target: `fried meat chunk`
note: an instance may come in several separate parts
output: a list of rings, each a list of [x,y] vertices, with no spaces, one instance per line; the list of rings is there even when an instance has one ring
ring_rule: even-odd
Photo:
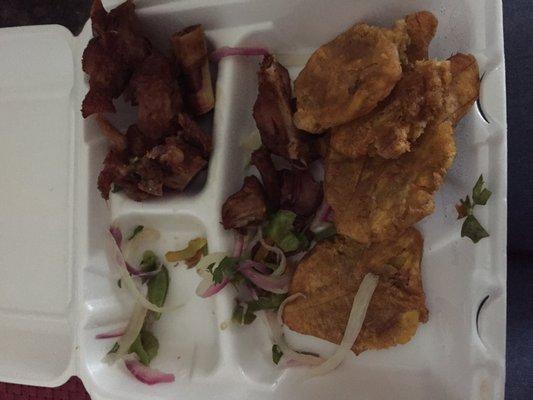
[[[115,112],[112,99],[119,97],[125,89],[133,69],[147,57],[151,50],[151,44],[143,35],[140,29],[140,24],[135,14],[135,6],[132,0],[127,1],[108,13],[104,8],[100,0],[94,0],[91,9],[91,18],[94,37],[89,42],[83,54],[82,61],[82,69],[89,77],[89,85],[90,89],[82,104],[82,114],[84,118],[94,113],[101,112]]]
[[[177,115],[181,108],[181,98],[177,82],[172,73],[172,68],[169,59],[160,53],[151,53],[135,71],[129,83],[129,91],[132,103],[138,104],[138,128],[149,137],[155,140],[169,133],[176,124]]]
[[[244,180],[242,188],[237,192],[227,198],[222,207],[222,223],[225,229],[239,229],[260,224],[267,219],[267,211],[266,200],[263,188],[259,180],[254,176],[247,176]]]
[[[330,144],[335,151],[347,157],[357,158],[367,154],[380,156],[384,158],[396,158],[411,149],[411,145],[419,138],[428,124],[439,118],[445,106],[448,91],[451,80],[450,65],[448,61],[440,61],[429,60],[416,62],[413,68],[408,70],[396,86],[389,97],[372,113],[343,125],[331,129],[331,135]]]
[[[276,209],[279,207],[281,192],[280,194],[281,186],[278,172],[275,167],[269,150],[266,147],[262,146],[251,154],[251,164],[255,166],[260,173],[262,182],[265,189],[269,204],[272,208]]]
[[[381,349],[408,342],[415,334],[419,323],[427,321],[428,317],[421,277],[421,262],[423,246],[423,238],[415,228],[409,228],[400,235],[390,240],[366,246],[340,235],[319,243],[298,263],[290,288],[290,294],[302,293],[306,298],[299,298],[285,306],[283,317],[284,323],[291,329],[297,332],[318,337],[338,344],[342,339],[355,295],[362,280],[367,273],[373,273],[379,276],[379,282],[370,302],[361,331],[351,350],[358,354],[369,349]]]
[[[326,200],[334,210],[334,222],[339,233],[351,237],[361,243],[378,242],[395,237],[409,227],[434,211],[433,195],[443,183],[443,179],[455,156],[455,145],[453,137],[453,129],[449,121],[439,124],[430,126],[417,142],[412,151],[403,155],[397,159],[383,159],[379,157],[364,157],[356,159],[349,159],[338,154],[331,148],[325,163],[325,190]]]
[[[319,133],[331,127],[347,123],[372,111],[380,101],[387,97],[401,77],[402,71],[397,45],[383,32],[382,28],[361,24],[357,24],[316,50],[298,76],[294,83],[297,106],[297,110],[294,116],[295,125],[302,130],[312,133]]]
[[[292,93],[290,79],[288,71],[270,55],[264,57],[258,75],[259,84],[258,89],[258,95],[253,110],[253,115],[263,143],[272,153],[291,161],[306,165],[310,157],[308,144],[305,137],[296,127],[293,122],[293,112],[291,102]]]

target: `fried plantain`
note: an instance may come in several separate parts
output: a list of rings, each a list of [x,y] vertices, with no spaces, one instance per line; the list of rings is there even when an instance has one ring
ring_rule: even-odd
[[[317,244],[297,266],[290,288],[290,294],[301,293],[306,296],[286,305],[283,316],[284,322],[292,330],[324,339],[336,343],[340,343],[348,320],[354,297],[363,278],[367,273],[371,272],[379,276],[379,283],[373,295],[360,333],[352,349],[357,354],[369,349],[380,349],[408,342],[414,335],[420,322],[426,322],[428,317],[421,277],[421,262],[423,243],[422,235],[415,228],[410,228],[392,240],[366,246],[340,235]]]
[[[379,27],[374,27],[364,24],[357,24],[316,50],[298,76],[294,83],[297,106],[297,110],[294,116],[295,125],[302,130],[312,133],[319,133],[331,127],[345,123],[366,114],[375,108],[378,103],[388,96],[400,78],[402,71],[397,46]]]
[[[339,233],[349,236],[362,243],[377,242],[395,237],[409,227],[434,211],[433,195],[442,184],[444,176],[452,164],[455,154],[455,146],[452,127],[450,121],[430,126],[416,144],[412,152],[407,153],[396,159],[385,160],[379,157],[364,157],[356,159],[345,158],[331,149],[325,161],[325,190],[326,200],[334,210],[334,221]]]
[[[356,158],[367,154],[380,156],[384,158],[396,158],[411,149],[411,144],[416,141],[430,122],[439,118],[444,108],[451,79],[450,65],[448,61],[430,61],[417,61],[414,66],[405,73],[388,98],[373,112],[361,118],[331,129],[331,135],[330,144],[335,151],[347,157]]]

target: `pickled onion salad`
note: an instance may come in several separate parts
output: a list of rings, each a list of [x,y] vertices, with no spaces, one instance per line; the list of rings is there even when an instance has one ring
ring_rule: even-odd
[[[159,342],[153,333],[153,326],[160,318],[162,313],[170,311],[178,307],[165,305],[169,287],[170,279],[168,268],[161,262],[159,257],[151,250],[144,251],[137,264],[133,265],[126,261],[126,257],[131,258],[129,255],[139,250],[139,246],[158,240],[160,235],[157,230],[138,225],[127,236],[116,226],[109,227],[105,237],[106,254],[109,266],[114,273],[120,277],[116,283],[119,288],[127,291],[134,301],[134,309],[126,326],[97,334],[96,339],[117,339],[104,358],[107,363],[114,363],[120,360],[124,362],[126,367],[137,380],[150,385],[174,381],[174,375],[150,368],[151,361],[157,356],[159,348]]]

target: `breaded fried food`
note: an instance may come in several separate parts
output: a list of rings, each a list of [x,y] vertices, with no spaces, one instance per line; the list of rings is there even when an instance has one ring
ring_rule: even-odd
[[[415,228],[410,228],[392,240],[365,246],[347,237],[339,235],[317,244],[297,266],[290,288],[290,294],[301,293],[306,296],[286,305],[283,316],[284,323],[291,329],[297,332],[318,337],[338,344],[342,339],[356,292],[364,276],[370,272],[379,275],[379,283],[373,295],[360,333],[352,349],[357,354],[369,349],[381,349],[408,342],[415,335],[419,322],[426,322],[428,317],[421,277],[421,261],[423,245],[423,238]]]
[[[407,33],[410,39],[408,46],[407,44],[406,53],[407,59],[412,63],[419,60],[424,60],[428,58],[428,51],[429,45],[436,32],[438,24],[438,20],[431,12],[425,11],[420,11],[406,16],[405,19]]]
[[[389,39],[394,42],[397,47],[403,68],[408,68],[417,61],[428,59],[428,48],[431,41],[435,35],[438,24],[438,21],[434,15],[426,10],[406,15],[403,19],[396,21],[392,29],[382,28],[382,30]]]
[[[380,156],[384,158],[396,158],[411,149],[411,145],[419,138],[428,124],[439,118],[445,105],[448,91],[451,80],[450,62],[444,61],[427,60],[416,62],[413,68],[408,70],[396,86],[389,97],[372,113],[343,125],[331,129],[330,146],[338,153],[347,157],[357,158],[367,154]]]
[[[297,110],[294,116],[294,123],[298,128],[311,133],[319,133],[331,127],[346,123],[373,110],[379,102],[388,96],[401,76],[402,71],[397,47],[393,41],[384,34],[382,29],[364,24],[357,24],[316,50],[298,76],[294,83],[297,106]]]
[[[334,222],[339,233],[350,237],[362,243],[378,242],[396,237],[407,228],[434,211],[433,195],[442,184],[444,176],[452,164],[455,154],[455,145],[453,137],[453,129],[450,122],[446,122],[428,127],[411,152],[407,153],[396,159],[383,159],[379,157],[364,157],[356,159],[349,159],[341,156],[331,149],[325,161],[325,190],[326,200],[334,210]]]
[[[458,53],[448,59],[450,63],[450,67],[452,76],[452,81],[449,92],[447,110],[446,114],[443,119],[450,120],[454,126],[464,117],[479,96],[480,85],[479,68],[475,57],[470,54],[466,54]]]

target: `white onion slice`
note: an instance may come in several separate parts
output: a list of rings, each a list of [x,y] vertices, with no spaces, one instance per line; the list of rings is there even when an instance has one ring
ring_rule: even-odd
[[[118,359],[123,358],[128,352],[130,347],[136,339],[140,332],[144,323],[147,312],[147,309],[140,304],[136,303],[131,317],[124,333],[120,338],[117,343],[119,347],[118,348],[117,352],[108,354],[106,357],[106,360],[112,363]]]
[[[140,291],[136,283],[130,275],[127,269],[127,266],[123,256],[112,235],[107,229],[106,231],[105,244],[106,250],[105,248],[108,264],[113,267],[116,267],[119,273],[123,284],[126,288],[131,296],[146,309],[156,312],[161,313],[174,310],[182,306],[180,305],[169,307],[159,307],[148,301],[144,295]]]
[[[283,318],[282,320],[283,311],[286,305],[287,304],[291,302],[300,297],[306,298],[306,296],[302,293],[295,293],[295,294],[288,296],[280,305],[277,312],[277,321],[280,326],[283,326]]]
[[[211,276],[211,273],[206,269],[212,264],[218,264],[224,258],[227,256],[227,252],[214,252],[202,257],[196,266],[196,270],[199,275],[203,277]]]
[[[286,342],[282,329],[282,325],[279,324],[277,316],[275,312],[266,310],[258,313],[263,321],[269,329],[269,335],[273,343],[279,346],[285,360],[294,360],[291,362],[298,365],[315,366],[322,364],[325,360],[320,357],[308,354],[299,353],[292,349]],[[287,367],[292,363],[284,363]]]
[[[363,279],[354,298],[352,307],[342,341],[333,355],[320,365],[309,370],[307,376],[310,377],[327,374],[341,364],[353,346],[361,330],[366,314],[369,305],[374,291],[378,284],[378,276],[368,272]]]
[[[284,273],[286,268],[287,261],[284,253],[281,249],[276,246],[272,246],[265,242],[262,236],[262,230],[260,227],[258,231],[259,236],[259,240],[262,246],[268,250],[276,254],[277,258],[277,262],[279,263],[278,267],[273,271],[272,275],[276,276]]]

